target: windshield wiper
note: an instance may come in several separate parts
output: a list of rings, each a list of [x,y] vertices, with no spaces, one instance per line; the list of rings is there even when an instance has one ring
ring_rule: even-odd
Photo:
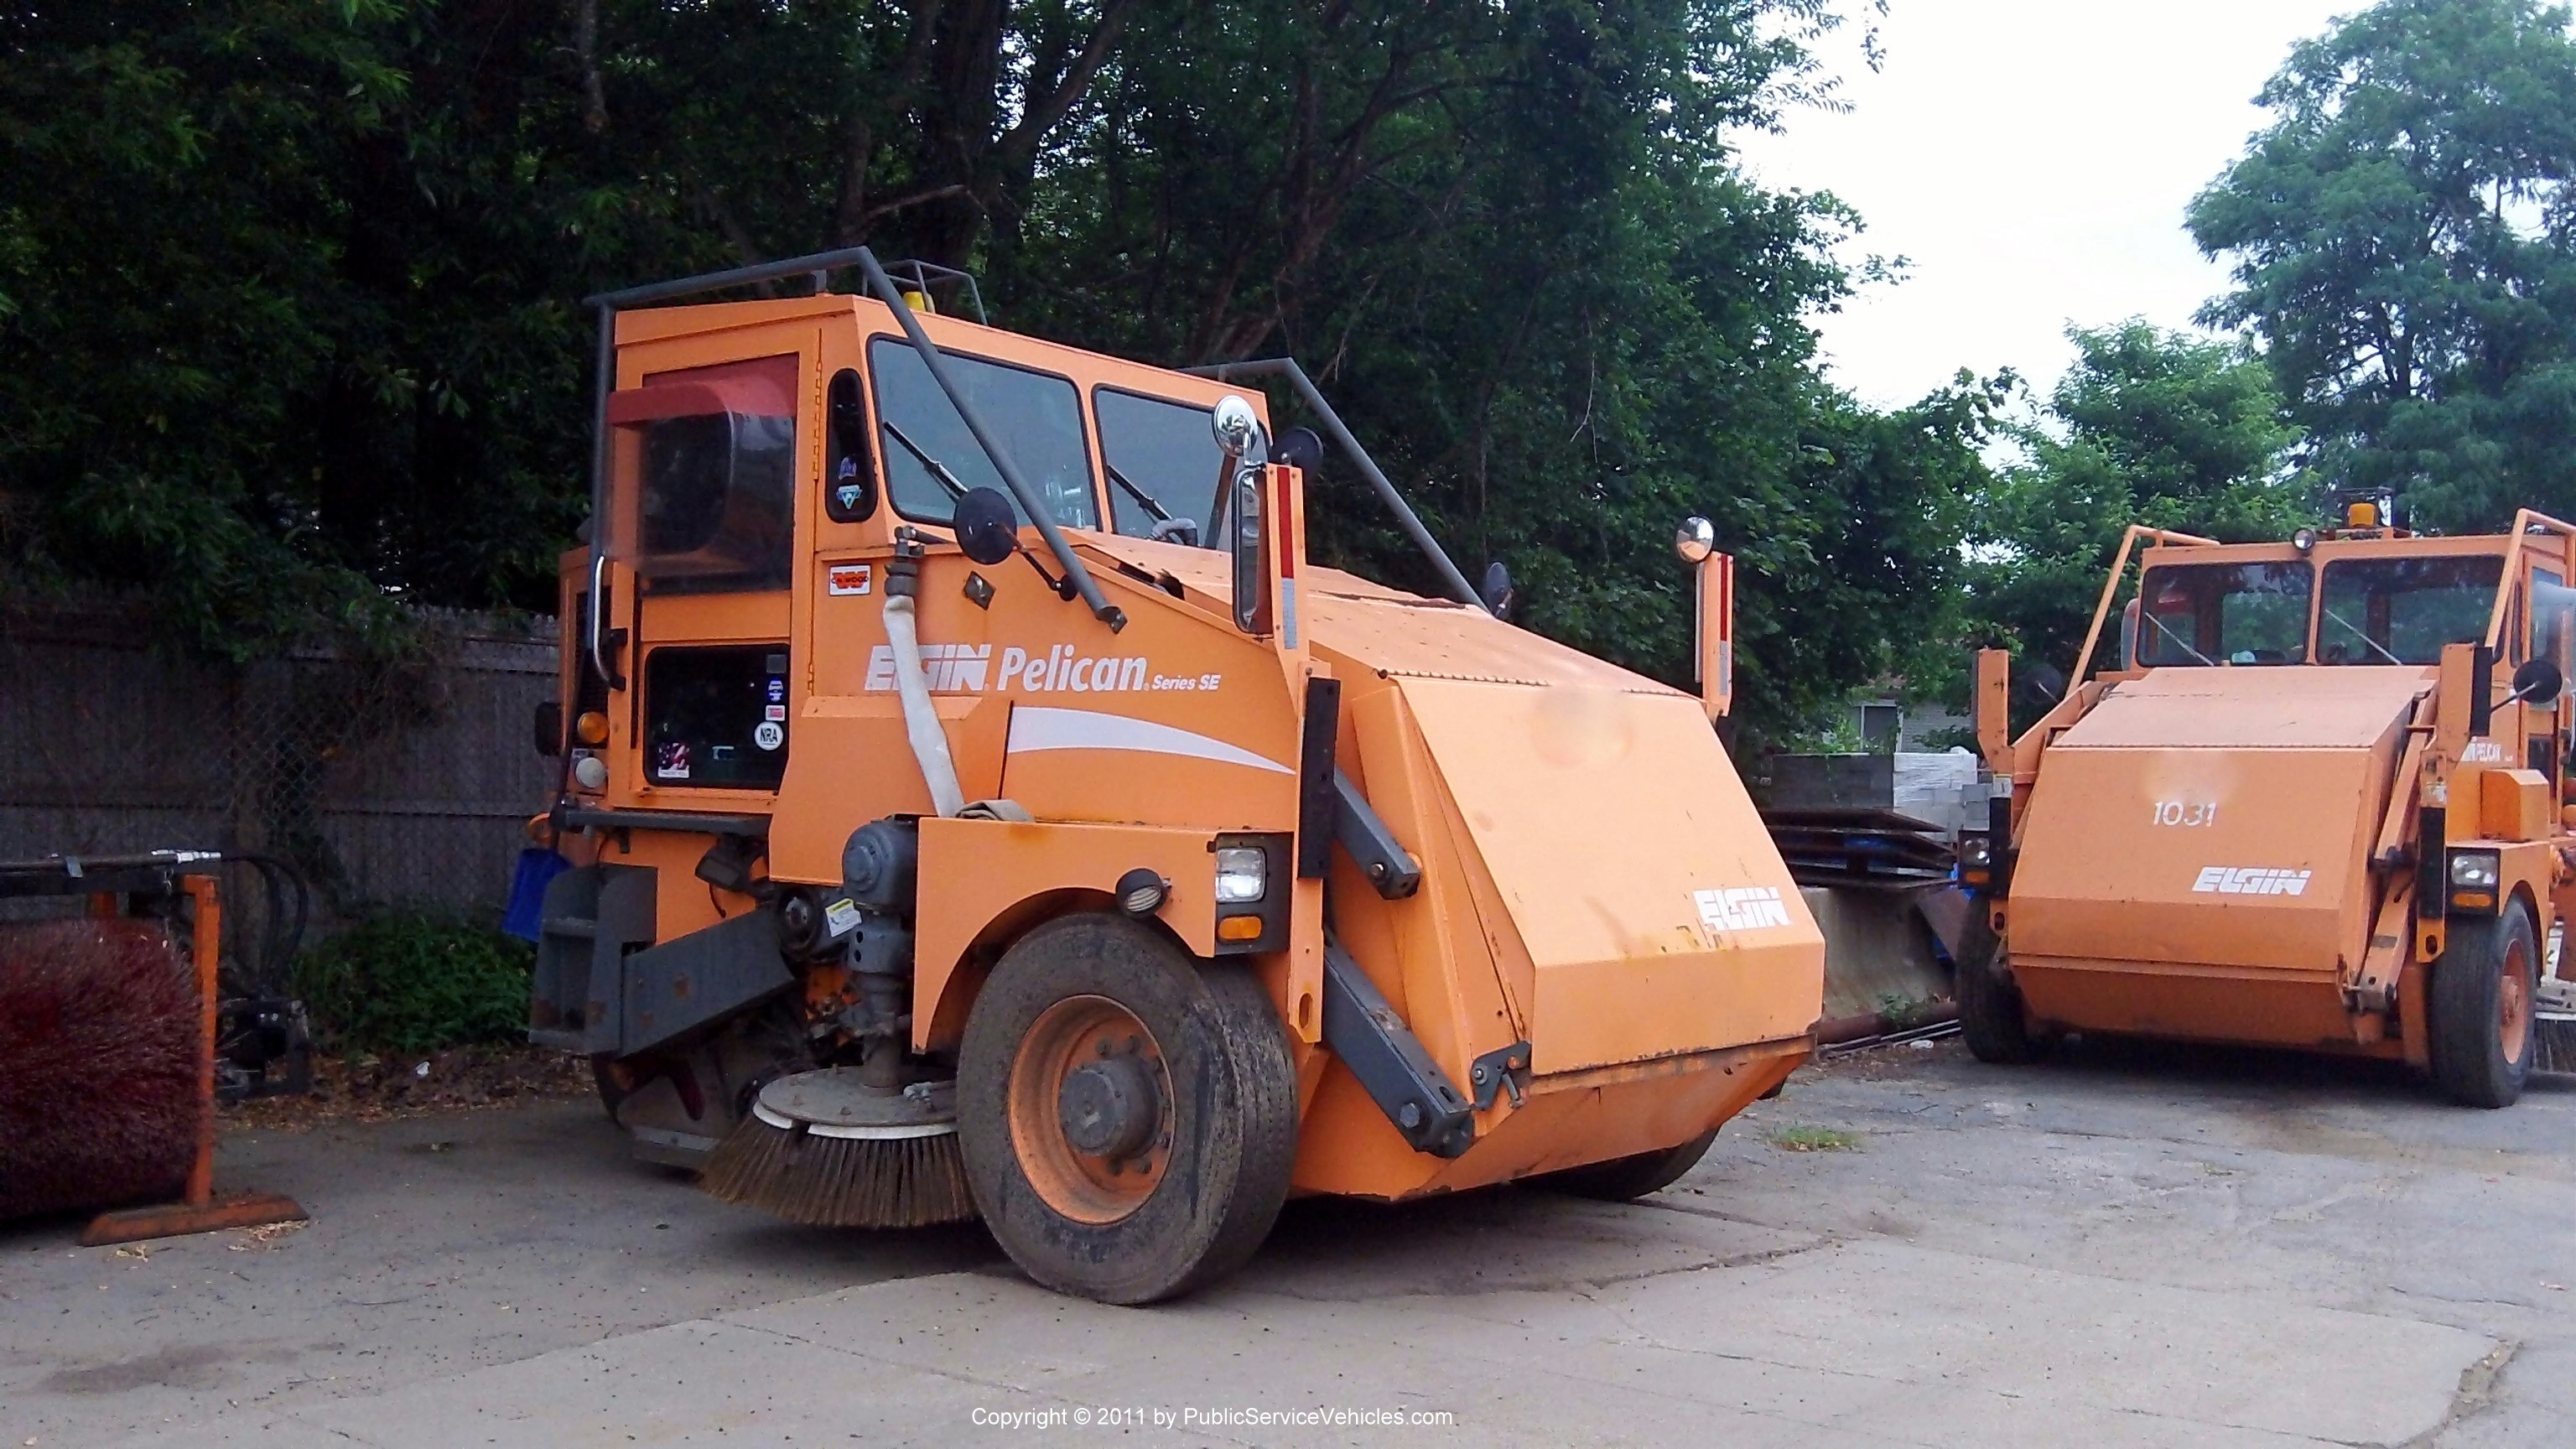
[[[955,498],[963,498],[968,490],[950,469],[915,442],[896,423],[886,419],[881,423],[886,432],[915,457],[935,479]]]
[[[1173,515],[1154,497],[1129,479],[1113,464],[1104,459],[1103,464],[1109,478],[1149,513],[1157,522],[1172,522]]]
[[[2201,653],[2178,635],[2175,631],[2153,612],[2141,610],[2143,616],[2171,641],[2203,665],[2215,667],[2216,662]]]
[[[2322,608],[2325,616],[2354,634],[2367,646],[2375,651],[2392,664],[2403,665],[2404,661],[2369,636],[2365,631],[2354,625],[2330,608]]]
[[[1199,542],[1199,531],[1195,520],[1174,517],[1157,499],[1127,477],[1104,457],[1103,465],[1109,479],[1144,508],[1155,521],[1155,527],[1150,530],[1150,537],[1157,540],[1180,536],[1183,543],[1194,546]]]

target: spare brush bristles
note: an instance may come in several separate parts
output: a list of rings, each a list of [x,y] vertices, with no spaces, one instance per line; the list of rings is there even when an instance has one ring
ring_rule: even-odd
[[[161,924],[143,919],[82,918],[0,926],[0,1220],[174,1198],[183,1193],[208,1112],[200,1075],[201,1023],[196,975]]]
[[[976,1217],[959,1140],[952,1123],[934,1128],[851,1128],[803,1124],[757,1106],[717,1146],[702,1172],[699,1186],[720,1200],[755,1207],[807,1226],[874,1228],[916,1227]]]

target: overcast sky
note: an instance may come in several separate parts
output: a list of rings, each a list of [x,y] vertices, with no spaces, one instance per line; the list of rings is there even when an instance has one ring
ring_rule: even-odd
[[[1867,288],[1839,313],[1817,318],[1832,377],[1866,401],[1886,407],[1916,400],[1966,366],[1984,374],[2009,365],[2043,395],[2071,360],[2066,324],[2105,325],[2136,314],[2175,328],[2228,283],[2225,266],[2201,258],[2181,224],[2188,201],[2238,155],[2266,115],[2250,102],[2296,40],[2322,32],[2332,17],[2359,9],[2367,0],[1895,0],[1879,28],[1885,65],[1875,74],[1860,60],[1858,18],[1827,40],[1821,52],[1853,107],[1847,114],[1791,110],[1784,134],[1741,137],[1746,162],[1770,187],[1833,192],[1859,210],[1869,228],[1849,252],[1910,258],[1909,280]]]

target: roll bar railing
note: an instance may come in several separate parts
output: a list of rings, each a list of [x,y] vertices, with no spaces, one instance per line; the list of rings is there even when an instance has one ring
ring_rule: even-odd
[[[614,387],[616,314],[622,310],[799,276],[811,277],[818,293],[826,288],[831,271],[860,268],[873,295],[894,313],[909,342],[1047,546],[1069,584],[1092,613],[1116,633],[1126,625],[1125,612],[1105,599],[1094,579],[947,366],[945,355],[928,337],[911,308],[870,249],[861,245],[596,294],[584,300],[599,316],[593,407],[594,441],[591,482],[593,587],[585,617],[587,653],[604,682],[611,679],[600,651],[599,580],[607,554],[607,493],[611,456],[607,401]],[[933,270],[949,276],[948,270],[912,263],[916,280]]]
[[[1203,365],[1181,371],[1221,382],[1240,378],[1283,377],[1344,454],[1359,470],[1394,515],[1399,524],[1434,567],[1457,600],[1490,612],[1487,603],[1459,570],[1386,474],[1378,467],[1295,359],[1285,357]]]

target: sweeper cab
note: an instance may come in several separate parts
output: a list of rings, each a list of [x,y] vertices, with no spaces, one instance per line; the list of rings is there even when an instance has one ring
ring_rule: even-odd
[[[564,675],[538,733],[561,756],[562,796],[537,826],[567,864],[543,884],[532,1037],[591,1054],[611,1109],[642,1156],[700,1168],[711,1191],[813,1224],[895,1226],[979,1215],[1027,1273],[1060,1290],[1129,1303],[1180,1293],[1245,1261],[1291,1192],[1397,1200],[1537,1176],[1613,1197],[1650,1192],[1692,1165],[1720,1125],[1804,1060],[1821,993],[1822,941],[1710,726],[1727,677],[1723,555],[1684,529],[1702,583],[1707,691],[1698,699],[1506,625],[1432,545],[1455,599],[1420,598],[1308,560],[1305,483],[1324,453],[1314,434],[1276,431],[1251,375],[1293,386],[1418,542],[1430,537],[1292,363],[1236,365],[1219,377],[1152,368],[940,315],[930,294],[972,299],[969,281],[854,250],[602,297],[594,534],[563,562]],[[808,273],[818,290],[789,300],[662,303]],[[822,273],[856,267],[864,294],[822,291]]]
[[[2232,545],[2143,526],[2127,530],[2078,663],[2091,660],[2133,556],[2141,569],[2110,666],[2080,681],[2018,739],[2007,739],[2008,675],[2001,650],[1980,656],[1977,727],[1998,788],[1990,843],[1964,864],[2002,944],[1990,966],[1962,968],[1958,998],[1970,1047],[1987,1061],[2025,1061],[2068,1030],[2246,1043],[2405,1060],[2462,1103],[2507,1106],[2570,1019],[2562,920],[2576,898],[2567,855],[2571,705],[2562,688],[2576,631],[2576,529],[2526,510],[2499,536],[2427,537],[2393,526],[2386,498],[2355,498],[2330,530],[2302,529],[2291,541]]]

